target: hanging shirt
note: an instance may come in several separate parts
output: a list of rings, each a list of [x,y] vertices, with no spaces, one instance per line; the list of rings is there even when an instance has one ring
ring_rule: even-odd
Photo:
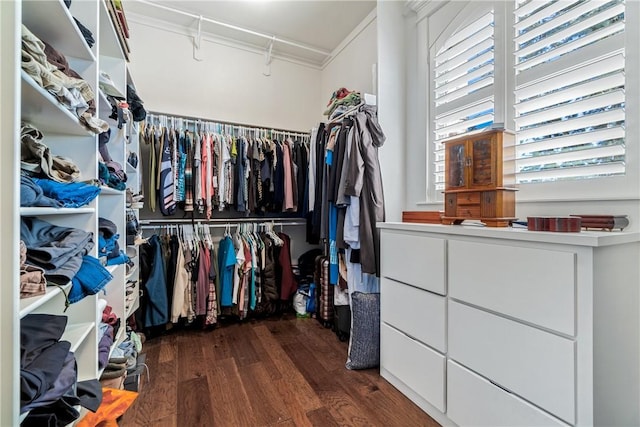
[[[156,199],[157,195],[156,190],[156,170],[157,166],[156,153],[157,137],[156,132],[154,126],[146,128],[145,136],[145,140],[150,146],[149,184],[149,207],[152,212],[155,212],[156,206]]]
[[[184,212],[188,212],[193,211],[194,197],[193,165],[194,141],[194,135],[188,131],[185,134],[185,144],[186,150],[185,155],[186,157],[184,174],[185,186]]]
[[[201,175],[204,203],[207,220],[211,218],[213,193],[213,164],[212,141],[211,134],[208,133],[203,136],[202,153],[202,173]]]
[[[294,196],[293,170],[292,166],[291,151],[289,140],[282,144],[283,151],[284,193],[284,201],[282,211],[296,211],[296,206]]]
[[[316,146],[317,142],[318,128],[313,127],[311,132],[310,143],[309,157],[308,166],[308,190],[307,194],[308,204],[308,209],[311,213],[315,208],[315,192],[316,170]]]
[[[171,142],[174,138],[173,133],[165,128],[163,132],[164,137],[161,146],[161,156],[160,171],[158,185],[158,198],[160,205],[160,209],[163,215],[173,215],[176,209],[173,190],[174,188],[172,165],[171,160]]]
[[[180,317],[187,317],[189,312],[187,295],[189,291],[189,275],[185,264],[184,247],[182,240],[178,239],[177,264],[174,285],[171,311],[172,315],[172,322],[176,323]]]
[[[220,305],[223,307],[228,307],[233,305],[233,292],[234,268],[236,264],[236,257],[233,242],[229,236],[225,236],[219,243],[218,258],[218,272],[220,287]]]
[[[194,190],[193,199],[194,208],[200,213],[204,212],[203,188],[201,176],[202,172],[202,136],[198,133],[194,133],[193,150],[193,186]]]
[[[181,131],[178,140],[178,150],[177,161],[178,165],[176,179],[177,177],[177,191],[175,194],[175,198],[176,202],[181,202],[185,200],[185,172],[187,156],[186,149],[186,136],[184,131]]]
[[[243,275],[245,259],[244,249],[242,240],[237,234],[234,238],[234,247],[236,258],[236,262],[234,267],[233,282],[233,286],[232,301],[234,305],[239,303],[238,297],[240,292],[241,282]]]

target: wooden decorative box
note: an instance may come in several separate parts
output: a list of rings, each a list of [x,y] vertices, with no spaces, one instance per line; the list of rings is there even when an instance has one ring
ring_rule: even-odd
[[[581,218],[574,216],[534,216],[530,217],[527,217],[527,227],[529,231],[540,231],[563,232],[580,232],[581,228]]]
[[[442,220],[442,211],[402,211],[402,222],[415,223],[421,223],[440,224]]]
[[[442,222],[446,224],[459,224],[466,220],[479,220],[492,227],[506,227],[515,219],[515,188],[508,186],[514,184],[515,176],[512,161],[504,162],[512,159],[514,137],[513,133],[502,130],[491,130],[484,132],[445,141],[445,207]]]
[[[572,215],[572,216],[581,218],[581,227],[587,229],[594,229],[609,230],[618,229],[622,230],[629,225],[629,221],[627,215]]]

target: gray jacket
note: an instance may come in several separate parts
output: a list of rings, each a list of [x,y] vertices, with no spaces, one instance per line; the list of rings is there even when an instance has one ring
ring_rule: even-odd
[[[379,235],[375,224],[385,220],[383,186],[378,154],[378,148],[382,146],[386,138],[377,120],[376,107],[367,105],[354,116],[355,129],[349,156],[349,165],[345,185],[345,195],[360,197],[360,222],[359,226],[360,246],[360,260],[362,267],[362,272],[380,276],[380,260]]]

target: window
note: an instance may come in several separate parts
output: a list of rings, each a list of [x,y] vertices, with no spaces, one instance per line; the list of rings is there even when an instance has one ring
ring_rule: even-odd
[[[459,29],[449,36],[435,54],[434,63],[434,97],[435,109],[434,132],[434,182],[436,191],[444,190],[444,148],[442,141],[448,138],[485,128],[494,122],[494,13],[490,12]]]
[[[625,175],[625,51],[624,47],[625,5],[623,0],[584,1],[516,1],[515,18],[515,80],[516,179],[519,184],[621,175]]]

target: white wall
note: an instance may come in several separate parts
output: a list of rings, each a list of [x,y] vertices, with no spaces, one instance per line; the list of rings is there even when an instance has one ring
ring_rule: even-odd
[[[334,52],[335,56],[323,68],[320,79],[320,103],[318,107],[321,116],[333,92],[341,87],[345,87],[350,90],[355,90],[365,93],[376,94],[376,89],[374,82],[375,75],[373,68],[377,62],[377,41],[376,10],[364,19],[361,23],[343,42]]]
[[[271,62],[271,73],[269,77],[263,75],[265,56],[263,52],[229,46],[203,38],[199,55],[202,61],[196,61],[193,57],[193,38],[172,28],[159,29],[155,23],[134,17],[129,19],[131,37],[130,42],[132,53],[130,68],[138,92],[148,110],[210,119],[294,130],[307,131],[317,122],[317,109],[321,102],[319,86],[320,69],[275,58]]]
[[[405,83],[406,81],[405,52],[404,2],[388,1],[378,1],[377,6],[378,16],[377,20],[378,40],[378,113],[379,121],[387,138],[385,143],[379,152],[383,181],[385,201],[386,221],[400,221],[405,204],[405,189],[406,179],[404,174],[405,168],[406,133],[405,129],[406,121]]]

